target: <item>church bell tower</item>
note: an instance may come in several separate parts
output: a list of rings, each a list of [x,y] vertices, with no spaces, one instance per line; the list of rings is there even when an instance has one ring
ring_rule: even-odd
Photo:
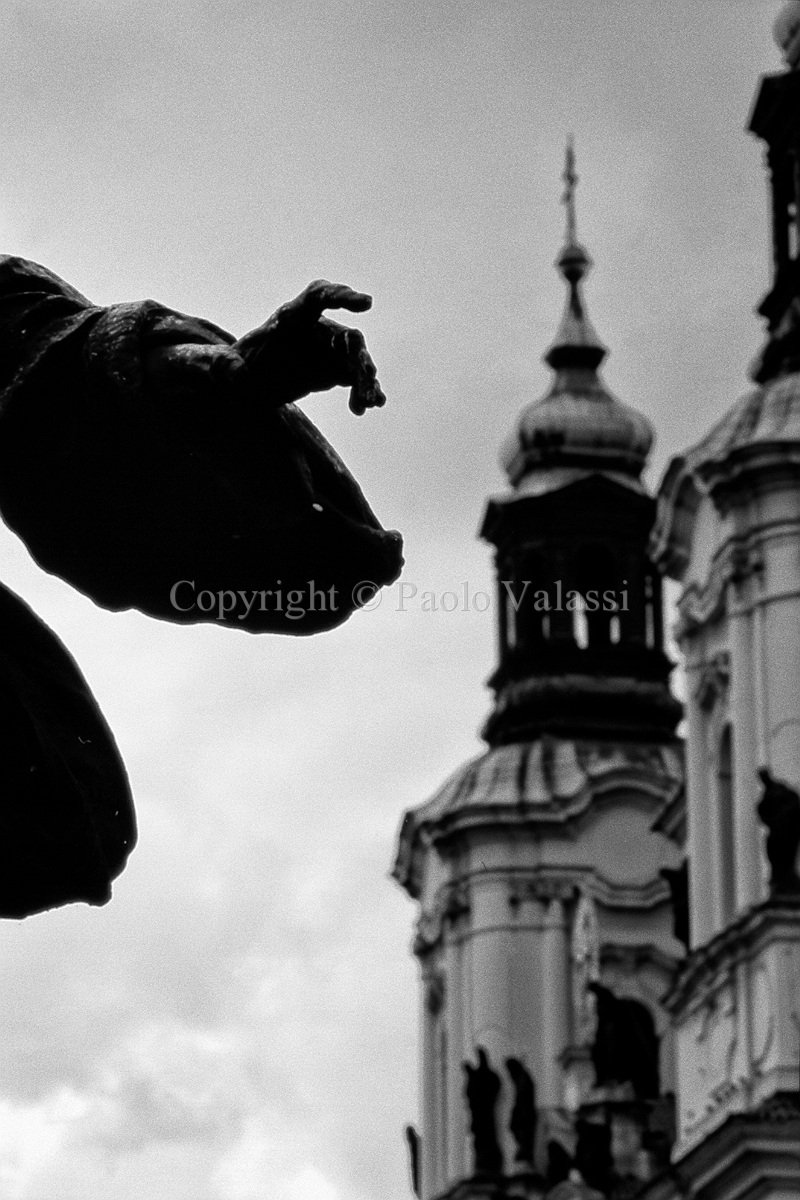
[[[647,418],[611,395],[598,371],[607,353],[587,315],[582,287],[591,259],[576,237],[574,154],[569,146],[565,171],[566,239],[555,263],[566,285],[566,304],[554,341],[544,357],[553,379],[543,398],[526,405],[501,455],[510,490],[489,500],[480,535],[496,548],[499,658],[490,682],[495,700],[483,732],[488,749],[456,771],[430,800],[404,815],[392,874],[419,906],[414,945],[421,978],[421,1122],[409,1135],[415,1152],[415,1187],[422,1200],[498,1200],[630,1195],[667,1162],[671,1140],[673,1069],[671,1032],[660,1002],[684,953],[682,754],[675,731],[682,709],[669,690],[670,663],[663,650],[661,579],[647,552],[655,502],[640,479],[654,437]]]
[[[496,547],[500,662],[490,682],[497,698],[484,733],[491,746],[546,735],[670,743],[681,711],[667,685],[671,666],[662,648],[661,580],[646,550],[656,505],[639,480],[654,438],[645,416],[618,401],[605,386],[598,370],[607,354],[587,315],[581,287],[592,261],[576,237],[574,154],[569,148],[566,171],[567,237],[555,263],[567,287],[566,303],[557,334],[544,359],[554,373],[546,396],[526,408],[501,457],[513,490],[489,502],[480,535]]]

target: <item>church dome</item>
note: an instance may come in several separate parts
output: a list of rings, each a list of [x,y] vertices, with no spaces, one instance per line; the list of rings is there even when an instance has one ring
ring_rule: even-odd
[[[565,179],[568,216],[566,241],[555,263],[568,287],[566,305],[556,336],[543,360],[554,370],[554,379],[546,394],[523,409],[516,428],[501,450],[501,464],[514,487],[538,491],[562,485],[590,470],[615,473],[636,487],[653,442],[653,427],[644,415],[621,402],[608,390],[597,371],[608,352],[597,335],[586,312],[580,285],[592,264],[587,251],[576,241],[574,208],[575,162],[569,151]]]

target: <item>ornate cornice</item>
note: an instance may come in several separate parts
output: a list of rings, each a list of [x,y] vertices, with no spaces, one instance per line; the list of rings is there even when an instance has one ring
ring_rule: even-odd
[[[728,583],[740,585],[763,570],[763,557],[759,548],[737,540],[731,540],[724,546],[715,559],[705,583],[693,582],[686,587],[678,602],[678,619],[674,634],[679,642],[722,614],[724,610]]]
[[[670,902],[670,891],[663,879],[655,878],[642,884],[622,884],[610,880],[591,867],[559,868],[538,867],[531,870],[480,870],[457,881],[443,884],[429,909],[420,913],[416,925],[412,948],[416,956],[424,956],[442,943],[449,929],[458,937],[467,929],[466,919],[472,910],[470,889],[477,878],[498,877],[506,885],[510,919],[526,903],[536,902],[545,905],[554,900],[572,904],[582,894],[597,902],[603,909],[646,912]],[[609,956],[621,959],[629,951],[635,955],[646,952],[640,947],[631,947],[620,944],[605,943]],[[658,964],[671,971],[678,960],[662,954]],[[652,962],[660,952],[646,948]]]
[[[682,961],[682,956],[668,954],[653,943],[632,944],[604,942],[600,952],[601,966],[609,968],[616,968],[626,975],[635,975],[641,967],[653,965],[668,977],[672,977]]]
[[[414,953],[419,956],[427,953],[441,942],[447,925],[454,925],[469,914],[470,906],[468,885],[465,879],[444,884],[437,894],[432,909],[427,912],[422,911],[417,920],[412,947]]]
[[[755,949],[779,938],[788,938],[796,940],[800,937],[800,895],[771,898],[741,915],[738,919],[704,945],[692,950],[683,963],[674,984],[663,1000],[664,1005],[674,1016],[680,1016],[700,1005],[712,993],[719,979],[730,975],[739,963],[752,958]]]

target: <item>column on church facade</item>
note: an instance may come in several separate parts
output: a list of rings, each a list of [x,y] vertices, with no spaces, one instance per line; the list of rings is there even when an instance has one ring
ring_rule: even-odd
[[[499,1056],[508,1052],[510,1030],[509,1025],[509,958],[513,945],[508,883],[501,873],[494,872],[476,875],[471,882],[470,980],[471,1004],[471,1032],[474,1046],[483,1045],[495,1065]]]
[[[446,1145],[442,1147],[447,1179],[449,1183],[469,1173],[470,1156],[469,1124],[465,1094],[465,1076],[463,1063],[474,1058],[472,1044],[466,1028],[465,1010],[466,982],[466,968],[469,958],[464,935],[451,930],[445,945],[445,966],[448,996],[446,1015],[448,1035],[448,1059],[446,1073],[446,1092],[445,1109],[447,1122]]]
[[[730,584],[728,590],[730,665],[730,704],[733,733],[733,786],[735,817],[735,900],[737,913],[762,899],[762,834],[757,820],[756,801],[758,791],[757,770],[762,764],[762,755],[758,706],[762,665],[754,632],[755,627],[753,602],[758,582],[752,574],[738,585]]]
[[[687,663],[687,694],[685,705],[687,728],[686,782],[687,796],[688,851],[690,879],[690,935],[692,947],[708,941],[715,931],[718,889],[715,885],[714,868],[716,857],[712,821],[714,799],[708,764],[705,723],[698,695],[699,666],[690,667]]]
[[[440,1168],[439,1146],[441,1130],[440,1117],[440,1074],[437,1069],[438,1053],[442,1024],[439,1002],[441,984],[435,972],[422,970],[422,1010],[421,1015],[422,1037],[421,1108],[422,1160],[422,1188],[423,1200],[427,1200],[439,1192]]]
[[[511,1108],[510,1083],[504,1065],[506,1058],[515,1052],[511,1024],[511,963],[519,949],[509,898],[510,894],[508,877],[500,862],[501,856],[498,845],[485,845],[475,850],[475,860],[491,869],[478,871],[470,880],[471,925],[468,944],[469,1006],[467,1037],[470,1059],[476,1062],[478,1046],[486,1051],[490,1065],[500,1078],[502,1084],[495,1111],[497,1133],[506,1165],[510,1164],[508,1130]]]
[[[763,642],[761,667],[762,677],[770,681],[764,696],[767,764],[775,775],[796,787],[800,785],[800,491],[795,487],[769,493],[762,499],[766,510],[762,519],[767,528],[761,543],[763,559],[763,592],[757,602],[762,611]]]
[[[542,1027],[541,1040],[545,1052],[539,1089],[542,1107],[558,1108],[564,1104],[563,1072],[559,1057],[570,1042],[571,993],[569,971],[569,934],[564,902],[557,897],[549,901],[545,914],[542,944],[542,974],[546,983],[542,997]]]
[[[544,1013],[550,981],[547,977],[543,954],[545,904],[539,899],[525,895],[516,907],[516,916],[509,962],[510,972],[509,985],[510,1044],[509,1053],[521,1060],[534,1079],[537,1108],[542,1102],[542,1086],[546,1046],[544,1042]]]

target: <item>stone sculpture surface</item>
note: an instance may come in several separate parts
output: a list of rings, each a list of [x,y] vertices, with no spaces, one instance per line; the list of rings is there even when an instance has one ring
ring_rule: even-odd
[[[800,878],[797,871],[797,858],[800,847],[800,796],[797,791],[784,782],[774,778],[768,769],[762,768],[758,773],[763,786],[763,793],[757,807],[758,816],[767,828],[766,853],[771,869],[769,887],[772,895],[800,894]]]
[[[533,1168],[537,1118],[535,1102],[535,1085],[532,1077],[523,1063],[515,1057],[508,1057],[506,1061],[506,1067],[514,1086],[514,1101],[510,1117],[509,1128],[516,1145],[515,1161]]]
[[[254,632],[313,633],[334,628],[400,572],[401,535],[383,530],[347,467],[294,402],[313,391],[350,387],[350,408],[358,414],[385,402],[362,334],[322,315],[333,307],[363,313],[372,299],[342,285],[318,281],[239,341],[208,321],[187,316],[150,301],[98,307],[50,271],[24,259],[3,256],[0,261],[0,514],[42,565],[111,610],[132,608],[175,623],[212,622]],[[83,677],[60,642],[17,597],[0,587],[0,707],[3,717],[0,767],[0,916],[18,917],[76,900],[102,905],[135,842],[135,820],[125,772],[113,739]]]
[[[466,1076],[465,1092],[469,1110],[474,1153],[475,1173],[497,1173],[502,1171],[503,1159],[501,1147],[498,1139],[496,1121],[496,1107],[502,1085],[499,1075],[493,1070],[484,1047],[477,1047],[478,1065],[474,1066],[467,1061],[463,1065]]]
[[[632,999],[616,997],[609,989],[593,981],[588,987],[597,999],[597,1030],[592,1048],[592,1058],[598,1086],[614,1085],[631,1082],[636,1099],[656,1099],[659,1094],[658,1038],[655,1033],[652,1018],[644,1005]]]

